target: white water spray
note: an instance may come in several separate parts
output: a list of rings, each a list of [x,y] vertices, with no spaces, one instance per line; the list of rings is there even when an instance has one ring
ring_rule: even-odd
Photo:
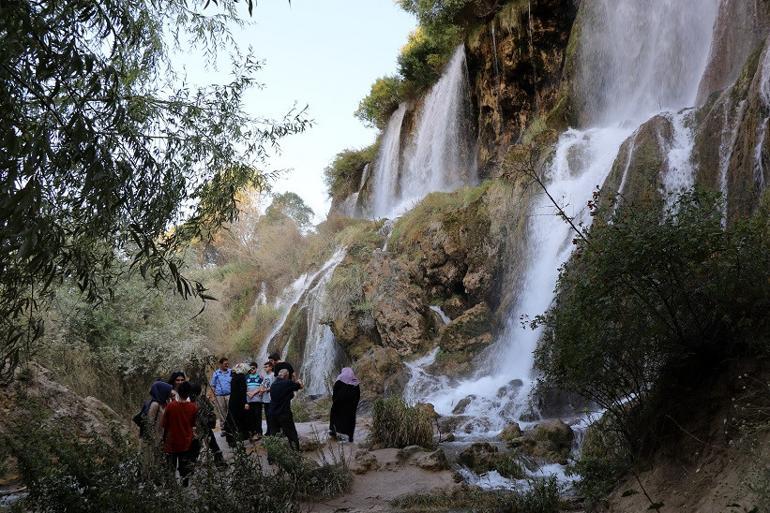
[[[375,218],[388,216],[399,193],[400,158],[401,152],[401,132],[407,104],[402,103],[392,115],[384,132],[382,138],[374,172],[374,181],[372,189],[371,213]]]
[[[336,268],[345,256],[344,250],[338,250],[315,273],[302,275],[283,291],[274,304],[282,314],[263,343],[260,353],[262,359],[267,357],[270,343],[284,326],[294,305],[307,307],[306,321],[309,330],[303,357],[304,365],[300,371],[303,377],[308,380],[306,384],[308,392],[312,394],[322,394],[328,391],[328,379],[338,358],[338,348],[329,327],[318,323],[322,318],[323,298],[326,286]],[[284,357],[288,349],[288,345],[284,350]]]
[[[569,130],[560,137],[546,181],[549,192],[568,215],[589,226],[591,218],[585,206],[595,188],[602,184],[612,167],[622,143],[644,122],[655,114],[671,109],[677,112],[694,104],[700,79],[706,64],[718,0],[660,0],[656,2],[640,2],[636,0],[596,0],[590,7],[597,10],[590,19],[595,26],[585,27],[580,45],[583,87],[595,126],[584,130]],[[477,364],[478,372],[469,379],[450,384],[446,378],[430,375],[416,362],[410,366],[413,373],[405,394],[408,399],[432,402],[439,414],[450,415],[457,402],[471,395],[475,396],[464,412],[474,423],[464,427],[475,436],[485,437],[496,434],[510,420],[521,420],[522,414],[530,412],[530,394],[536,381],[533,369],[533,354],[540,336],[540,332],[521,328],[520,317],[540,314],[550,306],[560,266],[571,254],[573,232],[555,212],[549,200],[542,195],[533,200],[527,234],[527,267],[516,295],[517,300],[502,334]],[[674,120],[676,133],[668,163],[677,170],[670,186],[687,174],[684,163],[689,160],[690,136],[683,118]],[[633,155],[633,148],[629,145],[629,160]]]
[[[413,137],[405,153],[403,166],[399,167],[400,127],[403,120],[403,105],[394,113],[383,137],[383,144],[375,173],[373,195],[373,217],[395,217],[407,210],[430,192],[448,192],[469,184],[475,184],[478,180],[476,169],[475,152],[469,127],[471,107],[464,48],[461,44],[454,52],[440,80],[432,87],[423,104]]]
[[[305,384],[305,388],[308,394],[325,394],[329,392],[332,384],[331,379],[341,355],[341,351],[329,326],[321,323],[326,317],[325,304],[326,288],[336,268],[346,255],[344,249],[338,249],[320,272],[314,286],[308,291],[303,300],[307,308],[306,320],[307,324],[307,334],[301,372]]]
[[[694,145],[693,122],[693,116],[695,112],[693,109],[686,109],[676,113],[666,115],[673,127],[673,137],[667,153],[666,170],[662,178],[663,194],[667,207],[672,207],[678,194],[690,189],[694,186],[695,176],[692,160],[692,153]]]

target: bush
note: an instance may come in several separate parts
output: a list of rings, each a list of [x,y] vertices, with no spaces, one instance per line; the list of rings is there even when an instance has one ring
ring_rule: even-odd
[[[371,441],[375,446],[401,448],[411,445],[417,445],[430,448],[434,446],[433,431],[434,414],[422,405],[408,406],[399,396],[376,400],[373,407],[373,414],[371,434]]]
[[[402,80],[397,75],[378,78],[371,87],[370,93],[366,97],[362,99],[354,115],[367,125],[381,129],[384,129],[387,124],[392,113],[396,110],[403,99],[402,96]]]
[[[630,469],[632,461],[631,455],[628,450],[628,445],[615,426],[612,418],[604,417],[589,428],[583,441],[578,459],[570,470],[579,475],[580,479],[576,487],[580,494],[585,497],[586,501],[589,506],[595,505],[617,487]]]
[[[462,24],[465,18],[470,17],[462,15],[467,13],[477,4],[477,0],[399,0],[399,4],[404,10],[413,14],[417,17],[421,25],[428,26],[444,26],[454,24]]]
[[[607,222],[596,221],[592,229],[576,239],[577,249],[572,259],[561,269],[555,305],[535,323],[545,327],[544,338],[536,353],[536,362],[546,380],[565,389],[576,391],[610,411],[635,454],[648,441],[654,443],[656,422],[670,414],[672,418],[687,414],[673,407],[689,388],[703,386],[725,360],[743,356],[759,356],[768,353],[770,330],[770,226],[767,208],[753,217],[723,229],[721,202],[713,195],[694,192],[683,195],[671,209],[661,215],[659,208],[644,205],[623,207]]]
[[[142,278],[135,275],[123,280],[114,291],[113,298],[96,307],[85,301],[76,287],[65,284],[56,289],[55,300],[47,314],[47,331],[39,342],[35,360],[53,372],[58,380],[80,395],[98,397],[123,415],[132,415],[144,399],[154,378],[168,376],[172,371],[182,369],[197,378],[208,363],[209,355],[198,320],[192,320],[201,307],[199,303],[184,300],[170,292],[152,290]]]
[[[286,440],[282,438],[272,437],[264,437],[263,443],[269,458],[279,467],[279,475],[285,476],[295,487],[300,497],[307,499],[326,499],[336,497],[348,491],[352,484],[352,474],[345,461],[343,454],[322,454],[323,465],[304,457],[301,453],[290,448]]]
[[[359,150],[345,150],[337,154],[334,160],[324,171],[324,180],[329,192],[330,197],[340,201],[358,190],[365,165],[374,161],[376,157],[378,146],[375,144]]]
[[[55,513],[100,513],[106,511],[126,511],[150,513],[230,513],[247,512],[264,513],[277,512],[294,513],[299,511],[296,484],[261,467],[260,459],[247,454],[242,446],[235,447],[232,464],[225,469],[218,468],[204,454],[191,479],[192,494],[185,492],[165,463],[163,456],[148,447],[142,452],[117,433],[112,440],[80,439],[67,426],[59,425],[53,428],[41,427],[31,416],[20,416],[12,431],[5,434],[3,443],[8,445],[18,461],[18,468],[29,493],[16,507],[21,511]]]
[[[404,95],[408,97],[415,96],[438,80],[454,49],[462,40],[462,30],[458,27],[450,25],[428,29],[420,26],[410,35],[398,58],[399,72],[404,81]]]

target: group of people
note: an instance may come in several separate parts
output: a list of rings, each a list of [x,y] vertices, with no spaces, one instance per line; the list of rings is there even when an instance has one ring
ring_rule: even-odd
[[[223,464],[224,460],[215,432],[217,421],[228,445],[247,440],[258,441],[263,436],[284,435],[293,449],[299,450],[299,439],[291,408],[291,402],[295,393],[304,387],[290,363],[280,360],[280,355],[273,353],[261,367],[256,362],[240,363],[231,368],[226,357],[221,358],[210,380],[213,402],[203,392],[202,384],[189,382],[183,371],[173,372],[168,380],[157,379],[150,388],[150,399],[135,418],[143,438],[152,444],[159,442],[170,466],[179,473],[182,483],[186,485],[203,446],[207,446],[216,464]],[[352,443],[355,429],[356,412],[360,397],[359,382],[352,369],[345,367],[337,379],[333,388],[329,433],[333,438],[345,434]],[[263,430],[263,410],[266,430]]]
[[[260,439],[263,433],[268,436],[283,433],[292,447],[299,448],[298,437],[291,412],[291,402],[295,392],[303,388],[302,382],[296,377],[292,365],[280,359],[279,354],[272,354],[262,366],[262,373],[257,362],[236,364],[231,370],[228,358],[220,358],[219,367],[212,375],[211,382],[218,417],[227,441],[232,444],[237,440]],[[263,410],[266,428],[263,432]]]

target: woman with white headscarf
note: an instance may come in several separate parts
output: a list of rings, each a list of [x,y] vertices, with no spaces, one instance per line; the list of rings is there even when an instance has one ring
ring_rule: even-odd
[[[356,419],[356,413],[360,397],[360,383],[358,379],[351,368],[345,366],[342,370],[335,383],[333,388],[332,405],[330,415],[330,424],[329,433],[331,437],[335,437],[339,434],[347,435],[350,442],[353,442]]]

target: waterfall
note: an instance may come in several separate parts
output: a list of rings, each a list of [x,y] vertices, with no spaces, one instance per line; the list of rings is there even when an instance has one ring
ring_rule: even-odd
[[[592,219],[585,206],[595,188],[603,183],[617,158],[621,145],[647,120],[657,114],[668,115],[675,125],[675,137],[668,160],[670,167],[688,173],[684,163],[689,161],[692,134],[686,127],[687,112],[671,115],[695,104],[698,85],[706,65],[718,0],[596,0],[582,5],[595,11],[585,18],[589,25],[581,30],[580,59],[582,88],[586,105],[591,111],[592,125],[582,130],[570,129],[561,135],[545,177],[549,192],[576,222],[589,226]],[[541,334],[536,330],[522,329],[520,318],[542,313],[551,305],[559,268],[571,254],[573,234],[546,197],[542,194],[532,199],[526,237],[526,268],[515,295],[517,299],[501,335],[479,358],[476,376],[449,384],[445,377],[431,376],[416,364],[404,397],[432,402],[439,414],[448,415],[459,400],[474,396],[465,411],[471,421],[463,429],[473,437],[495,435],[508,421],[531,417],[531,393],[536,383],[533,354]],[[634,152],[633,143],[628,143],[629,160]]]
[[[322,268],[314,285],[305,295],[302,300],[307,309],[306,321],[307,325],[307,335],[303,358],[303,365],[300,371],[308,394],[325,394],[329,392],[332,384],[331,379],[340,359],[341,351],[329,326],[321,323],[325,318],[325,303],[326,287],[331,279],[335,269],[344,258],[345,250],[340,248]]]
[[[406,111],[406,104],[402,103],[392,115],[383,134],[377,159],[372,190],[371,212],[374,217],[387,217],[399,192],[398,186],[400,165],[401,133],[403,121]]]
[[[587,27],[581,33],[578,83],[592,120],[595,124],[612,124],[622,120],[638,120],[653,112],[678,109],[694,105],[700,80],[707,64],[718,7],[718,0],[595,0],[588,5]]]
[[[470,120],[471,102],[469,94],[464,45],[460,45],[454,52],[441,78],[432,88],[425,99],[419,115],[413,137],[405,151],[403,166],[399,166],[400,135],[405,109],[404,104],[393,114],[384,134],[374,178],[372,213],[373,217],[394,217],[406,211],[430,192],[448,192],[464,185],[477,183],[477,177],[474,146],[471,141]]]
[[[667,207],[671,207],[676,200],[677,194],[690,189],[694,186],[694,168],[691,160],[694,143],[694,137],[692,128],[694,109],[685,109],[677,113],[666,115],[673,127],[673,138],[667,153],[667,168],[662,178],[663,192]]]
[[[284,290],[275,300],[275,307],[281,312],[279,320],[274,324],[270,332],[263,342],[260,352],[260,358],[266,358],[269,352],[269,346],[272,340],[280,333],[288,318],[293,306],[309,306],[306,320],[308,327],[308,338],[305,352],[303,369],[299,369],[303,376],[309,376],[313,384],[313,390],[319,389],[322,391],[310,393],[322,393],[326,392],[323,379],[318,377],[329,373],[332,366],[336,363],[337,353],[336,343],[333,338],[326,338],[327,333],[323,330],[319,330],[316,321],[321,318],[320,304],[325,292],[325,287],[337,265],[341,262],[345,254],[344,250],[339,250],[314,273],[302,275]],[[311,362],[307,359],[309,354],[311,358],[319,357],[318,361]],[[324,355],[330,355],[332,359],[324,359]],[[311,372],[305,373],[307,368],[312,368]],[[312,345],[314,349],[308,352],[308,348]],[[324,366],[328,365],[329,369],[324,370]],[[329,326],[323,326],[327,331]],[[284,347],[284,356],[287,351]]]
[[[747,100],[740,101],[734,110],[732,119],[730,116],[730,103],[727,97],[723,97],[724,103],[724,113],[723,128],[721,136],[719,171],[719,185],[723,203],[722,223],[723,227],[727,225],[728,209],[729,185],[729,169],[732,158],[739,134],[739,130],[745,114],[747,105]]]

